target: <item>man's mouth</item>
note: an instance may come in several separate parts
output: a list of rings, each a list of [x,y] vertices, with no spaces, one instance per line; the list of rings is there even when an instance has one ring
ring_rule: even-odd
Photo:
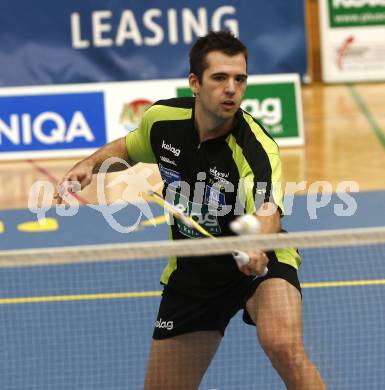
[[[222,102],[222,105],[227,108],[233,108],[235,105],[234,101],[230,100],[226,100]]]

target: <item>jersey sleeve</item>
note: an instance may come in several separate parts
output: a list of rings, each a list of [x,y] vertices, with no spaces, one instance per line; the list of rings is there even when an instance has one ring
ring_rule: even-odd
[[[266,156],[258,165],[246,166],[240,179],[241,191],[243,194],[245,209],[248,214],[252,214],[258,211],[262,204],[269,202],[276,205],[281,215],[283,214],[283,210],[282,193],[280,185],[281,175],[281,164],[279,154],[271,154]]]
[[[281,215],[283,214],[283,196],[281,186],[281,160],[278,145],[258,123],[253,120],[251,116],[245,114],[245,118],[249,126],[250,131],[246,133],[245,138],[242,143],[243,153],[247,162],[243,175],[246,179],[246,209],[248,213],[256,212],[263,203],[270,202],[276,205]]]
[[[140,123],[138,127],[134,130],[127,134],[125,139],[126,147],[129,157],[136,162],[152,163],[156,163],[156,159],[151,145],[151,129],[154,122],[151,120],[152,114],[152,106],[144,114]]]
[[[274,204],[278,207],[280,214],[283,214],[283,196],[281,188],[281,161],[280,156],[277,149],[277,153],[267,153],[265,161],[266,161],[266,165],[264,170],[256,169],[259,171],[257,177],[259,179],[255,179],[254,186],[254,191],[256,194],[256,208],[258,209],[261,204],[266,202],[270,202]],[[260,200],[258,203],[258,197]]]

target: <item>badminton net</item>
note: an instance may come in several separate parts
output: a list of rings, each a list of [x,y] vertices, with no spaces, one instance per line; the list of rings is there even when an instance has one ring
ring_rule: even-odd
[[[305,347],[309,356],[319,369],[330,389],[343,389],[382,388],[385,378],[382,363],[385,359],[385,299],[385,227],[375,228],[249,236],[227,237],[216,240],[205,239],[82,246],[21,250],[0,251],[0,336],[2,340],[0,378],[0,389],[40,389],[45,388],[66,389],[142,389],[147,358],[161,293],[159,278],[168,256],[199,256],[228,253],[235,249],[246,251],[258,248],[264,250],[299,247],[303,262],[299,271],[303,295],[303,328]],[[245,326],[239,313],[231,321],[221,345],[200,386],[204,390],[250,389],[255,388],[284,389],[283,385],[258,344],[253,327]]]

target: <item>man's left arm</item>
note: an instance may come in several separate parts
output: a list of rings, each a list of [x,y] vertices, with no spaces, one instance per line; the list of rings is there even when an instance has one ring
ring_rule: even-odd
[[[260,229],[258,233],[260,234],[264,234],[277,233],[281,231],[281,215],[276,205],[270,202],[267,202],[262,204],[256,213],[255,216],[258,220],[260,224]]]

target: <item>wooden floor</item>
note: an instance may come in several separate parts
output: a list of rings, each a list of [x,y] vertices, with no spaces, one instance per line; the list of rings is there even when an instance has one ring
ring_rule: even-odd
[[[385,112],[384,108],[385,84],[361,84],[350,87],[345,85],[304,87],[303,92],[304,120],[306,145],[302,150],[290,151],[282,151],[286,179],[296,181],[305,180],[310,183],[319,180],[326,180],[332,182],[334,190],[339,182],[347,180],[353,180],[357,182],[361,190],[373,190],[385,188],[385,124]],[[292,152],[297,159],[293,161],[289,156]],[[377,136],[376,131],[382,132]]]
[[[385,112],[384,108],[385,94],[385,83],[379,83],[350,85],[333,85],[329,86],[317,85],[303,87],[304,122],[306,146],[298,148],[281,148],[284,174],[284,180],[297,183],[305,181],[307,190],[316,191],[318,187],[313,183],[319,181],[329,181],[334,192],[341,181],[356,181],[361,191],[385,189]],[[76,160],[65,160],[39,160],[34,163],[24,161],[16,162],[0,162],[0,209],[21,208],[28,208],[28,193],[35,180],[58,180],[73,164]],[[107,191],[107,203],[122,198],[122,192],[127,198],[127,186],[120,184]],[[97,203],[96,188],[93,184],[81,194],[82,200],[91,203]],[[138,166],[138,171],[145,169],[152,184],[160,182],[159,173],[151,166]],[[115,178],[111,174],[110,181]]]

